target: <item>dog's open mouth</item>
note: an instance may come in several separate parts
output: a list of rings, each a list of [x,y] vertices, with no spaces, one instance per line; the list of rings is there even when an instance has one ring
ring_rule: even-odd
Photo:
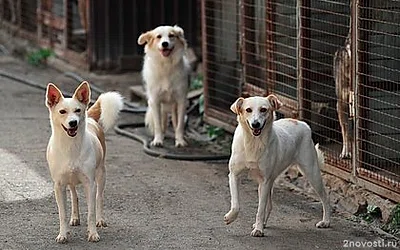
[[[252,131],[254,136],[259,136],[261,134],[262,130],[260,129],[253,129]]]
[[[67,133],[70,137],[75,137],[77,135],[77,131],[78,127],[70,128],[69,129],[67,128],[63,125],[62,126],[63,128]]]
[[[173,49],[174,48],[168,49],[170,48],[164,48],[160,50],[161,54],[165,57],[167,57],[172,53]]]
[[[261,135],[263,129],[265,125],[265,123],[259,128],[251,128],[253,127],[249,125],[251,124],[248,125],[251,130],[252,130],[252,134],[257,137],[257,136]]]

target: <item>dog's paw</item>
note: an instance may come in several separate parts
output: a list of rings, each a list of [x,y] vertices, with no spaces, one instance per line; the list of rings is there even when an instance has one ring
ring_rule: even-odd
[[[328,228],[330,225],[330,221],[326,221],[322,220],[323,221],[318,221],[320,222],[316,223],[316,227],[319,228]]]
[[[55,239],[57,243],[59,243],[63,244],[67,242],[67,236],[62,234],[60,234],[55,238],[57,239]]]
[[[239,211],[234,210],[230,210],[224,217],[224,221],[227,225],[235,221],[239,213]]]
[[[349,151],[345,150],[343,150],[339,156],[341,159],[351,159],[351,153]]]
[[[107,227],[107,224],[104,219],[101,219],[97,221],[96,226],[97,227],[101,227],[102,228]]]
[[[91,242],[98,242],[100,239],[100,237],[97,232],[92,232],[94,233],[89,233],[88,236],[88,241]]]
[[[256,224],[255,222],[252,226],[252,229],[255,229],[256,225]],[[264,230],[266,227],[267,229],[267,226],[265,222],[263,225]]]
[[[162,140],[154,139],[153,140],[150,144],[152,146],[159,147],[163,147],[163,141]]]
[[[176,139],[175,142],[175,147],[186,147],[188,145],[187,142],[183,139]]]
[[[253,229],[252,233],[251,231],[251,236],[256,237],[263,237],[264,235],[263,231],[258,229]]]
[[[80,219],[78,218],[71,218],[70,222],[70,226],[76,226],[80,225]]]

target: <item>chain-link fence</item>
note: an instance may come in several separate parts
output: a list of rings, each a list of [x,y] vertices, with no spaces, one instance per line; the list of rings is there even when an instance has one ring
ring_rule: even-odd
[[[238,1],[218,0],[203,0],[203,55],[205,59],[205,70],[206,96],[205,117],[209,122],[229,128],[235,126],[235,118],[229,110],[230,104],[239,96],[276,94],[285,104],[279,115],[287,117],[297,117],[307,122],[313,130],[314,141],[319,143],[325,152],[330,171],[350,180],[367,180],[369,188],[375,191],[382,188],[400,193],[400,167],[400,117],[399,78],[400,70],[400,1],[377,0],[354,2],[350,0],[242,0]],[[380,188],[376,188],[372,183],[378,184]],[[399,199],[394,195],[388,198]]]

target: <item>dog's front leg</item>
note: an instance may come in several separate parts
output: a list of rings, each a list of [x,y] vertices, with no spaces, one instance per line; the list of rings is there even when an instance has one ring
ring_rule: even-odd
[[[88,227],[88,241],[93,242],[97,242],[101,239],[100,238],[97,232],[96,225],[96,196],[97,186],[95,181],[90,179],[89,183],[84,184],[87,199],[88,209],[88,223],[87,221]]]
[[[177,106],[177,124],[175,130],[175,146],[178,147],[183,147],[187,145],[187,143],[184,139],[184,129],[185,125],[184,123],[184,119],[186,112],[186,108],[185,101],[181,103],[178,103]]]
[[[67,241],[67,235],[69,230],[67,221],[66,210],[66,186],[56,182],[54,185],[55,196],[58,207],[59,215],[60,229],[59,234],[56,238],[57,243],[66,243]]]
[[[272,185],[271,181],[266,180],[262,180],[264,181],[260,182],[258,190],[259,202],[256,218],[256,222],[255,222],[253,231],[251,232],[251,236],[257,237],[261,237],[265,234],[263,232],[266,213],[266,208],[268,201],[270,198]],[[270,212],[269,210],[268,213]]]
[[[80,225],[79,207],[78,202],[78,198],[75,186],[70,185],[71,201],[72,208],[71,211],[71,216],[70,225],[72,226],[76,226]]]
[[[161,115],[161,104],[158,102],[160,101],[152,101],[148,103],[152,111],[153,119],[154,125],[153,123],[154,129],[154,138],[152,142],[151,143],[152,146],[163,146],[163,142],[164,136],[162,132]]]
[[[229,183],[231,198],[231,206],[230,210],[224,217],[224,223],[229,224],[236,220],[237,217],[239,213],[240,208],[239,207],[239,198],[238,183],[238,179],[240,174],[243,170],[245,168],[245,164],[244,162],[237,164],[230,160],[229,166],[230,172],[228,176],[229,178]]]

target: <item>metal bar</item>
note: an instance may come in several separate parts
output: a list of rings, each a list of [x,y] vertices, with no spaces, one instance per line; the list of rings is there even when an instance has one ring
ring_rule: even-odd
[[[105,3],[105,13],[106,11],[104,18],[105,31],[105,35],[104,40],[105,38],[105,44],[104,48],[105,52],[105,58],[103,59],[105,63],[107,68],[109,68],[109,66],[111,63],[111,46],[110,39],[111,41],[110,32],[110,13],[109,15],[110,7],[110,0],[106,0]]]
[[[303,30],[302,17],[302,0],[297,0],[296,3],[296,15],[297,37],[297,92],[298,104],[299,102],[297,113],[298,111],[299,118],[303,118],[303,93],[302,89],[304,88],[303,69],[303,62],[302,58],[303,58],[302,42],[303,33],[302,35]]]
[[[65,24],[63,31],[62,29],[63,35],[61,44],[62,48],[66,50],[68,45],[70,31],[68,30],[73,29],[73,23],[69,23],[72,22],[73,22],[72,11],[70,11],[70,0],[64,0],[63,3],[63,20]]]
[[[358,12],[358,0],[351,0],[350,26],[351,32],[351,84],[353,85],[354,93],[355,93],[354,104],[353,104],[355,108],[353,133],[352,138],[353,136],[352,159],[352,173],[355,177],[357,174],[357,168],[359,163],[358,159],[358,149],[360,145],[358,144],[359,126],[359,121],[358,117],[359,111],[359,89],[358,66],[359,61],[358,54],[358,19],[359,21]]]
[[[307,50],[310,46],[308,39],[310,37],[309,32],[310,23],[309,18],[311,13],[310,8],[310,0],[298,0],[297,7],[297,11],[299,12],[299,16],[298,20],[299,24],[298,30],[298,40],[298,46],[300,46],[298,54],[299,58],[298,59],[300,65],[297,66],[301,67],[297,70],[301,72],[301,73],[298,85],[299,114],[299,118],[305,120],[310,120],[311,116],[310,112],[311,108],[310,92],[309,91],[310,87],[309,80],[305,80],[310,78],[307,72],[303,70],[310,67],[308,67],[309,61],[306,59],[309,58],[309,50]]]
[[[91,33],[92,27],[91,15],[92,15],[91,9],[92,7],[90,4],[90,0],[85,0],[86,2],[86,24],[87,22],[86,31],[86,43],[85,45],[87,54],[86,56],[86,60],[88,64],[88,65],[86,66],[90,68],[91,60],[89,59],[92,53],[93,48],[91,47],[92,43],[89,42],[89,37],[91,37],[89,34]]]
[[[274,12],[272,0],[267,0],[266,3],[266,51],[267,62],[266,91],[267,96],[274,89],[276,82],[275,78],[276,74],[274,56]]]
[[[209,91],[208,84],[209,86],[208,71],[208,56],[209,58],[207,46],[208,48],[207,23],[206,17],[207,19],[206,2],[208,0],[201,0],[201,24],[202,28],[201,33],[202,31],[202,47],[203,67],[203,77],[204,85],[203,83],[204,93],[204,110],[205,116],[208,111],[209,107]]]

